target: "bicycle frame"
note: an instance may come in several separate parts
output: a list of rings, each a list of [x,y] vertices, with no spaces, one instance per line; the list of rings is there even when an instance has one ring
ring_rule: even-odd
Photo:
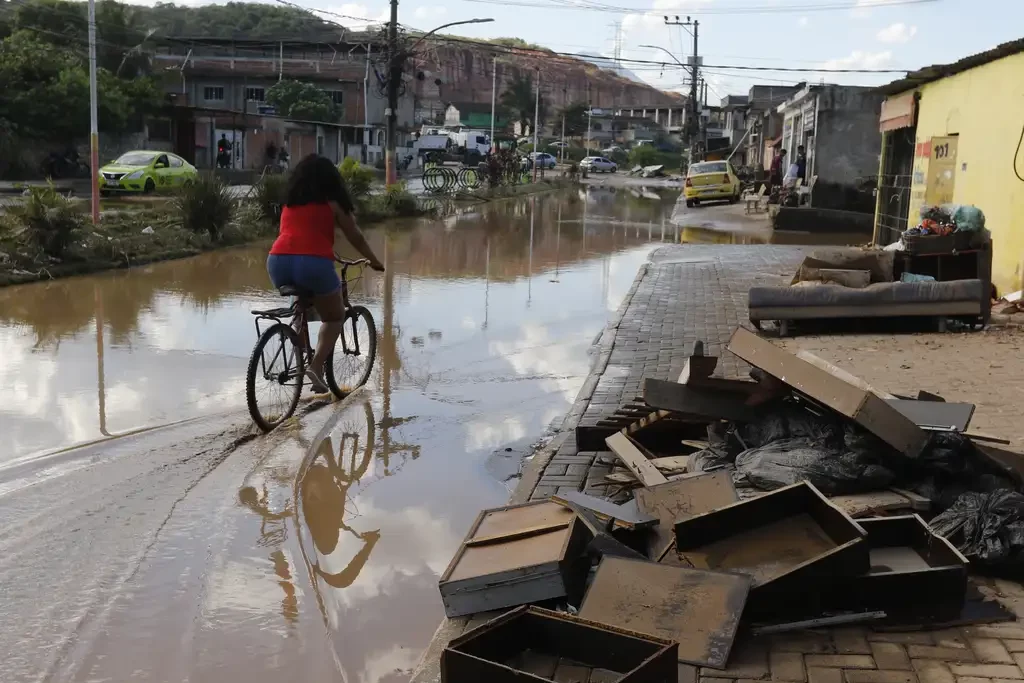
[[[308,357],[311,357],[314,352],[309,333],[308,320],[308,312],[312,306],[312,301],[297,297],[288,307],[270,310],[255,317],[254,323],[258,339],[264,331],[260,328],[260,320],[271,320],[275,324],[281,323],[284,318],[291,318],[291,326],[298,335]],[[347,271],[350,266],[364,265],[370,262],[366,259],[351,261],[334,259],[342,264],[341,275],[341,290],[343,309],[346,313],[351,309],[348,288]],[[343,353],[356,355],[360,355],[359,342],[356,332],[356,318],[352,317],[352,336],[354,348],[350,349],[343,324],[339,335],[341,340]],[[297,378],[305,371],[305,367],[297,367],[288,372],[287,380]],[[266,359],[261,357],[262,373],[264,379],[269,379]],[[270,360],[271,368],[283,349],[283,344]],[[286,367],[290,365],[294,359],[286,359]],[[345,316],[343,323],[349,318]]]

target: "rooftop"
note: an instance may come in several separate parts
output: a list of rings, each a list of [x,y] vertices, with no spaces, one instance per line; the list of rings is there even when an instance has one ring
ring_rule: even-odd
[[[906,91],[989,63],[1013,55],[1024,52],[1024,38],[1004,43],[990,50],[968,56],[953,63],[933,65],[908,73],[907,76],[880,87],[879,91],[887,95],[891,95]]]

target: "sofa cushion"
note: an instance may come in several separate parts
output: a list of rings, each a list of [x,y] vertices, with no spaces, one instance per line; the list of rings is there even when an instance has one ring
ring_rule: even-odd
[[[929,303],[981,301],[985,290],[983,281],[976,279],[939,282],[925,282],[909,283],[897,282],[872,284],[864,288],[852,288],[828,284],[809,286],[781,287],[754,287],[749,290],[749,308],[789,306],[846,306],[913,303]]]

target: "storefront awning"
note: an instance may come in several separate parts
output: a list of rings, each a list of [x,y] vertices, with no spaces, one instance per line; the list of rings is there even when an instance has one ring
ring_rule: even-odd
[[[894,97],[889,97],[883,101],[880,116],[880,131],[885,132],[907,127],[914,126],[916,104],[915,97],[915,92],[911,91]]]

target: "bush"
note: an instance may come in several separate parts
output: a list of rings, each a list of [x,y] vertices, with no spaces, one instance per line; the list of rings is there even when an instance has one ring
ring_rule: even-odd
[[[408,216],[417,215],[419,211],[418,203],[416,197],[408,191],[405,181],[401,181],[391,185],[385,189],[384,198],[385,205],[396,215],[401,216]]]
[[[375,178],[375,174],[372,168],[361,165],[356,159],[347,156],[338,167],[343,179],[350,194],[353,199],[365,197],[369,194],[371,186]]]
[[[201,176],[191,185],[182,187],[172,200],[172,205],[186,230],[198,234],[207,233],[212,240],[217,240],[234,215],[237,203],[226,185],[214,176]]]
[[[6,213],[5,220],[13,235],[24,237],[34,246],[50,257],[63,258],[70,244],[86,225],[86,218],[84,209],[68,196],[62,195],[53,188],[52,183],[44,187],[30,187],[23,202],[9,206]]]
[[[288,176],[284,174],[266,174],[253,186],[252,201],[260,210],[264,218],[278,222],[285,202],[288,180]]]

